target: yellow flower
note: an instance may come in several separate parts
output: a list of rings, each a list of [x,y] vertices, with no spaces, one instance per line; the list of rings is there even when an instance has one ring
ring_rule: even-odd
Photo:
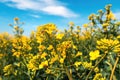
[[[110,25],[108,23],[104,23],[102,24],[103,28],[105,28]]]
[[[64,34],[62,33],[60,33],[56,35],[56,39],[60,39],[59,40],[63,38]]]
[[[120,26],[120,21],[115,23],[117,25],[115,26]]]
[[[94,80],[105,80],[107,79],[103,78],[101,73],[96,73],[96,74],[93,79]]]
[[[100,58],[99,51],[100,50],[94,50],[96,51],[92,51],[89,53],[90,59],[90,60],[94,60],[98,58],[99,56]]]
[[[51,64],[52,64],[59,59],[58,55],[56,54],[55,56],[51,58],[50,63]]]
[[[27,64],[27,68],[33,71],[35,71],[39,69],[34,65],[36,64],[29,62],[31,63]]]
[[[17,63],[16,66],[20,67],[21,63]]]
[[[12,56],[14,56],[18,58],[21,56],[21,52],[14,52]]]
[[[92,63],[90,62],[91,63],[85,62],[82,63],[82,64],[84,68],[89,69],[93,68],[92,67]]]
[[[113,51],[117,53],[119,53],[120,51],[120,44],[119,44],[115,46]]]
[[[12,66],[12,64],[8,64],[10,65],[6,65],[3,70],[5,72],[7,72]]]
[[[79,62],[77,61],[73,64],[77,67],[83,63],[81,62]]]
[[[74,22],[69,22],[69,26],[74,26]]]
[[[47,33],[51,35],[53,32],[52,30],[45,30]]]
[[[47,60],[40,63],[42,64],[39,65],[39,69],[41,69],[48,66],[48,61]]]
[[[73,49],[76,49],[77,51],[77,46],[73,45]]]
[[[114,14],[111,12],[110,13],[106,15],[107,20],[115,20],[116,19]]]
[[[82,55],[82,52],[78,51],[76,55],[76,57],[78,57]]]
[[[51,55],[56,55],[56,52],[53,50],[51,53]]]
[[[56,61],[57,61],[58,57],[59,56],[56,56],[52,58],[51,59],[49,63],[52,64]]]
[[[43,54],[42,52],[41,58],[45,58],[47,55],[48,54],[44,52]]]
[[[64,59],[62,58],[61,57],[59,61],[62,65],[64,63]]]
[[[88,24],[83,24],[83,27],[86,28],[88,27]]]
[[[15,17],[14,20],[17,21],[20,19],[17,17]]]
[[[120,35],[119,36],[118,34],[117,39],[120,39]]]
[[[32,59],[31,58],[27,65],[27,68],[33,71],[34,71],[38,70],[39,66],[40,61],[41,62],[40,58],[42,56],[38,54],[38,55],[33,56],[33,58],[31,55]]]
[[[46,47],[43,45],[41,45],[37,48],[39,48],[39,51],[43,51]]]
[[[102,40],[98,40],[97,43],[97,48],[103,50],[107,51],[108,50],[113,50],[115,46],[116,46],[120,43],[119,42],[118,40],[106,39],[100,39]]]
[[[17,32],[19,29],[19,27],[18,26],[14,26],[14,28]]]
[[[43,42],[43,38],[37,36],[36,39],[37,37],[37,42],[41,44]]]
[[[46,49],[51,50],[53,49],[53,45],[48,45],[50,46]]]
[[[5,56],[7,55],[5,54],[0,53],[0,59],[1,59]]]
[[[52,73],[51,72],[51,70],[47,68],[47,70],[45,72],[48,74]]]
[[[90,20],[93,20],[96,15],[94,14],[89,14],[91,15],[87,18]]]
[[[11,64],[7,65],[6,65],[3,70],[5,74],[3,75],[9,75],[13,73],[14,71],[13,65]]]
[[[91,36],[91,35],[90,31],[83,31],[84,36],[80,36],[84,39],[85,37],[85,39],[89,39]]]
[[[94,72],[97,72],[95,73],[99,72],[99,68],[97,66],[94,70]]]
[[[31,39],[35,37],[35,32],[33,31],[31,31],[30,35]]]
[[[61,56],[64,58],[66,58],[66,52],[64,51],[62,51]]]

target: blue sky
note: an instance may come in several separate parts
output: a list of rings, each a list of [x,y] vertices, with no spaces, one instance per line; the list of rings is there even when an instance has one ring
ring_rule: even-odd
[[[12,34],[12,28],[8,26],[9,23],[13,24],[14,23],[13,20],[14,17],[19,17],[21,22],[22,22],[26,23],[22,26],[25,31],[24,35],[29,35],[31,30],[36,30],[36,27],[43,24],[50,23],[54,23],[57,25],[58,29],[60,29],[62,30],[67,28],[70,21],[74,22],[76,25],[83,26],[81,25],[88,22],[88,16],[92,13],[98,13],[96,12],[100,9],[104,9],[105,5],[108,4],[112,4],[112,10],[115,15],[119,20],[120,18],[120,4],[119,6],[120,0],[0,0],[0,33],[3,32],[10,32],[8,33]]]

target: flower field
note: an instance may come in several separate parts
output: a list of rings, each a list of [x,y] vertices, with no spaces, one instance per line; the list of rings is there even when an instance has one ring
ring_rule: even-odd
[[[106,5],[104,10],[98,10],[97,14],[92,14],[88,17],[89,21],[89,23],[84,24],[81,26],[77,26],[72,22],[69,23],[69,29],[67,30],[62,31],[58,30],[55,24],[51,23],[46,24],[38,26],[36,30],[37,31],[32,31],[30,36],[25,36],[23,35],[24,31],[20,25],[19,18],[14,18],[14,24],[12,24],[8,25],[14,29],[14,36],[11,35],[7,33],[1,33],[0,36],[0,80],[119,80],[120,78],[120,25],[120,21],[117,20],[111,10],[111,4],[107,4],[109,5]]]

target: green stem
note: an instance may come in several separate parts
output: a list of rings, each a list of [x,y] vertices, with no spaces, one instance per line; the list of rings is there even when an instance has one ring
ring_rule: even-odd
[[[83,76],[85,76],[86,73],[86,71],[83,73],[82,74],[80,77],[81,80]]]
[[[118,58],[117,56],[116,61],[113,68],[111,72],[110,80],[112,80],[112,77],[113,79],[115,69],[119,60],[119,56]]]
[[[68,69],[67,68],[66,66],[65,69],[67,75],[69,79],[69,80],[73,80],[73,79]]]
[[[112,55],[110,55],[111,60],[112,64],[113,66],[115,62],[115,60],[114,60]]]
[[[106,52],[103,56],[95,65],[90,71],[87,76],[85,80],[88,80],[89,77],[92,72],[103,59],[105,58],[106,54]]]

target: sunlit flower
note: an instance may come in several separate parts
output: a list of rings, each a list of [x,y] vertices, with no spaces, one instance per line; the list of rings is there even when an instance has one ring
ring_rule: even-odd
[[[102,24],[103,28],[105,28],[110,25],[108,23],[104,23]]]
[[[69,22],[69,26],[74,26],[74,22]]]
[[[94,80],[105,80],[107,79],[103,78],[101,73],[96,73],[96,74],[93,79]]]
[[[40,66],[39,64],[39,69],[41,69],[48,66],[48,61],[44,61],[42,62],[41,62]]]
[[[78,57],[82,55],[82,52],[78,51],[76,55],[76,57]]]
[[[84,24],[83,27],[86,28],[88,27],[88,24]]]
[[[50,46],[46,49],[51,50],[53,49],[53,45],[48,45]]]
[[[119,42],[118,40],[106,39],[100,39],[102,40],[98,40],[97,43],[97,47],[98,49],[107,51],[108,50],[113,50],[115,46],[116,46],[120,43]]]
[[[51,72],[51,70],[47,68],[47,70],[45,72],[48,74],[52,73]]]
[[[83,62],[82,64],[84,68],[89,69],[93,68],[92,67],[92,63],[90,62],[91,63],[87,62]]]
[[[20,57],[22,53],[20,52],[14,52],[12,56],[14,56],[18,58]]]
[[[95,73],[99,72],[99,68],[97,66],[94,70],[94,72],[97,72]]]
[[[107,20],[115,20],[116,19],[114,14],[111,12],[110,13],[106,15]]]
[[[62,65],[64,63],[64,59],[62,58],[61,57],[59,61]]]
[[[41,58],[45,58],[47,55],[47,53],[45,52],[41,54]]]
[[[92,51],[89,53],[90,59],[90,60],[94,60],[100,57],[100,56],[99,52],[100,54],[99,50],[94,50],[96,51]]]
[[[15,17],[14,20],[17,21],[20,19],[17,17]]]
[[[39,48],[39,51],[42,51],[47,48],[43,45],[41,45],[37,48]]]
[[[77,51],[77,46],[73,45],[73,49],[76,49]]]
[[[77,61],[73,64],[77,67],[83,63],[81,62],[79,62]]]
[[[63,33],[60,33],[56,35],[56,39],[62,39],[64,35]]]
[[[6,65],[3,70],[5,74],[3,75],[9,75],[14,73],[14,69],[12,64],[8,64],[10,65]]]

